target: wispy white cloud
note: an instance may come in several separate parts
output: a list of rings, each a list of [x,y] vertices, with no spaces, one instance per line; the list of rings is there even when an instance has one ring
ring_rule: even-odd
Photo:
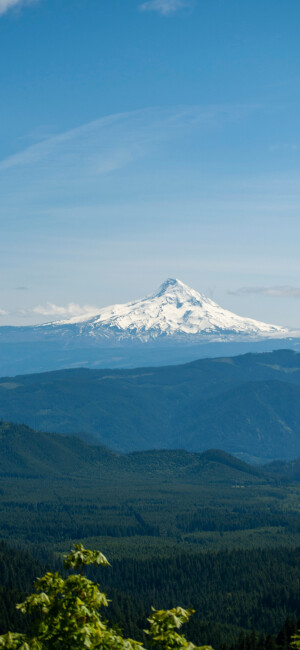
[[[8,314],[8,312],[2,309],[0,309],[0,317],[3,316],[9,315]]]
[[[31,166],[36,165],[40,171],[44,169],[47,161],[54,166],[59,177],[64,170],[64,177],[67,172],[73,178],[79,165],[81,178],[84,172],[98,176],[119,169],[129,163],[143,156],[159,141],[165,140],[177,134],[183,128],[201,126],[205,127],[218,126],[229,121],[238,119],[261,107],[253,105],[215,105],[197,106],[178,106],[167,108],[152,108],[107,116],[54,136],[47,138],[20,151],[0,161],[0,172],[21,166]],[[43,161],[43,166],[38,165]]]
[[[193,4],[193,0],[147,0],[139,5],[140,11],[155,11],[165,16],[169,15],[183,9],[190,8]]]
[[[74,167],[74,159],[80,158],[82,168],[89,162],[99,173],[105,173],[119,168],[138,155],[138,145],[143,138],[141,119],[142,110],[129,113],[117,114],[102,118],[43,140],[22,150],[18,153],[0,161],[0,171],[23,165],[33,165],[56,155],[60,156],[63,167]],[[122,133],[124,125],[134,122],[138,133],[132,133],[129,139],[126,134]]]
[[[37,1],[38,0],[0,0],[0,16],[7,12],[9,10],[15,8],[19,8],[22,6],[30,4]]]
[[[279,285],[275,286],[252,286],[242,287],[238,289],[233,291],[227,292],[232,295],[240,295],[259,294],[264,295],[269,297],[282,298],[286,297],[291,298],[300,298],[300,288],[295,286],[287,285]]]

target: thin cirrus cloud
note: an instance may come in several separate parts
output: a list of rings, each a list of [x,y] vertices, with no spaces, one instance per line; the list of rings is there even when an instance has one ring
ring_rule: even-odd
[[[193,5],[193,0],[148,0],[139,5],[140,11],[152,11],[160,13],[162,15],[167,16],[172,14],[180,10],[189,8]]]
[[[31,4],[37,0],[0,0],[0,16],[6,13],[7,11],[11,9],[20,8],[23,6]]]
[[[279,297],[286,298],[300,298],[300,288],[295,286],[287,285],[279,285],[275,286],[254,286],[242,287],[236,290],[227,292],[231,295],[248,295],[252,294],[261,295],[278,298]]]
[[[129,113],[117,114],[102,118],[48,138],[26,148],[19,152],[8,157],[0,162],[0,172],[14,167],[32,165],[44,160],[49,160],[56,155],[63,156],[62,167],[66,168],[66,162],[70,163],[68,167],[74,169],[74,162],[77,156],[81,159],[82,167],[87,164],[95,167],[99,173],[105,173],[117,169],[134,157],[138,152],[134,150],[144,137],[141,132],[142,126],[138,118],[139,111]],[[130,141],[126,141],[126,134],[122,134],[124,125],[134,121],[138,132]]]
[[[219,123],[225,120],[241,116],[250,107],[236,106],[215,106],[181,106],[162,109],[158,108],[137,110],[130,112],[110,115],[96,120],[54,136],[47,138],[20,151],[0,161],[0,172],[19,166],[33,165],[44,160],[50,160],[55,155],[59,157],[62,163],[62,167],[66,168],[66,161],[73,170],[76,157],[80,159],[81,167],[88,166],[89,170],[93,167],[97,174],[113,171],[144,155],[154,141],[167,138],[182,127],[199,123],[206,125],[210,123]]]
[[[166,108],[151,108],[107,116],[35,143],[0,161],[0,193],[2,201],[7,206],[22,206],[40,203],[49,206],[51,200],[56,203],[70,201],[102,199],[107,187],[106,176],[110,174],[148,157],[159,150],[162,143],[176,139],[184,133],[201,133],[244,118],[258,107],[246,105],[209,105],[205,106],[178,106]],[[18,184],[18,195],[14,190]]]

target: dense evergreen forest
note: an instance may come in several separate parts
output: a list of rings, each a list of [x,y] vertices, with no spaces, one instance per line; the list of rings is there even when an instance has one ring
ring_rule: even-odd
[[[101,548],[112,557],[170,556],[181,552],[230,548],[247,548],[284,545],[297,546],[300,540],[300,484],[288,478],[286,464],[282,475],[276,470],[254,467],[221,451],[211,450],[199,454],[182,451],[162,450],[121,455],[104,448],[91,446],[76,438],[33,431],[26,426],[2,423],[0,427],[0,529],[2,538],[16,544],[39,545],[66,552],[74,541],[82,541],[86,547]]]
[[[108,617],[110,624],[120,626],[125,635],[147,643],[143,631],[153,604],[157,608],[170,608],[178,604],[186,608],[193,607],[196,611],[186,627],[186,636],[196,644],[211,644],[218,650],[287,650],[291,635],[296,631],[300,612],[299,590],[300,574],[300,549],[279,548],[247,551],[210,553],[194,555],[182,554],[169,559],[148,559],[142,560],[126,559],[113,561],[110,567],[90,570],[90,577],[97,581],[110,598]],[[45,569],[61,568],[61,560],[41,551],[41,560],[34,559],[31,554],[21,549],[11,548],[1,541],[0,550],[0,634],[10,630],[27,631],[30,621],[15,609],[15,605],[31,592],[34,579],[43,574]]]
[[[100,549],[109,557],[112,566],[90,573],[112,600],[108,610],[109,622],[122,627],[125,635],[145,641],[143,631],[152,606],[165,609],[179,605],[197,610],[187,626],[187,637],[196,644],[210,643],[217,650],[286,650],[288,636],[300,615],[300,486],[297,480],[298,463],[276,463],[266,468],[253,467],[221,451],[211,450],[201,454],[168,450],[141,452],[121,455],[104,448],[89,445],[79,439],[34,431],[25,426],[1,423],[0,430],[0,531],[2,539],[0,552],[0,617],[1,633],[10,628],[22,631],[28,624],[15,609],[15,604],[30,592],[35,576],[61,565],[61,558],[74,542],[83,541],[86,547]]]
[[[237,643],[240,633],[255,629],[261,634],[277,634],[289,614],[299,619],[300,613],[299,585],[300,581],[300,548],[295,549],[280,548],[217,552],[193,555],[189,554],[181,554],[170,558],[137,560],[131,559],[113,561],[111,568],[104,570],[100,577],[101,583],[109,595],[113,593],[111,609],[114,620],[119,620],[128,634],[134,632],[136,637],[141,627],[141,621],[145,620],[152,605],[157,608],[170,608],[179,604],[186,608],[193,607],[196,611],[187,627],[187,637],[196,642],[211,644],[217,649],[224,643]],[[119,604],[124,603],[122,612]],[[130,629],[126,622],[130,619]],[[98,575],[94,573],[94,577],[98,579]]]
[[[32,588],[32,584],[36,577],[41,574],[43,567],[42,562],[35,560],[30,553],[16,548],[12,548],[2,541],[0,543],[0,635],[10,630],[23,630],[27,628],[27,622],[16,608],[16,603],[21,602],[26,594],[30,592]]]

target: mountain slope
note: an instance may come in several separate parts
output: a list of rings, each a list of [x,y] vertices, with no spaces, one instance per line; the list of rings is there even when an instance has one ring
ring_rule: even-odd
[[[185,433],[188,448],[192,450],[199,449],[199,445],[211,441],[213,445],[219,448],[224,448],[230,453],[237,453],[239,457],[251,460],[251,448],[254,461],[259,449],[259,456],[267,458],[270,454],[277,459],[283,457],[284,449],[290,458],[296,457],[300,451],[299,427],[300,423],[300,387],[273,380],[274,381],[260,381],[246,382],[239,386],[221,394],[216,398],[211,398],[202,405],[201,401],[194,409],[194,417]]]
[[[0,379],[0,418],[26,424],[40,430],[79,435],[96,441],[100,444],[121,451],[144,450],[154,448],[181,448],[199,452],[213,447],[222,449],[245,459],[271,460],[277,458],[290,459],[300,455],[300,355],[290,351],[278,351],[268,354],[248,354],[240,357],[202,360],[180,366],[126,370],[92,370],[80,369]]]
[[[1,421],[0,426],[0,476],[63,476],[75,473],[77,476],[88,470],[97,463],[106,463],[116,456],[106,448],[90,446],[74,436],[66,436],[35,431],[25,425],[20,425]]]

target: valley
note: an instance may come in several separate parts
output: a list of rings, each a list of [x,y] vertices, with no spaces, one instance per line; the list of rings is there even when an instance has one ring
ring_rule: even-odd
[[[168,450],[142,452],[120,455],[105,448],[91,446],[77,438],[35,432],[27,427],[2,423],[0,430],[0,526],[2,538],[18,544],[47,546],[65,551],[75,541],[101,548],[112,557],[159,555],[167,556],[188,550],[192,553],[224,548],[274,547],[280,545],[297,546],[300,539],[300,483],[282,476],[270,466],[260,468],[251,466],[221,451],[209,451],[199,454]]]

